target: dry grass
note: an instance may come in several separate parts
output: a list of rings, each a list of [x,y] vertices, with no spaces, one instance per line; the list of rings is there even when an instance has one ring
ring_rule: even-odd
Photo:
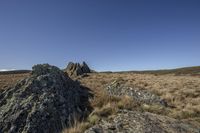
[[[171,114],[171,109],[170,108],[166,108],[160,105],[154,104],[156,105],[150,105],[144,104],[141,106],[142,110],[142,111],[149,112],[162,115],[170,116]]]
[[[26,73],[24,74],[0,74],[0,89],[5,89],[5,88],[13,85],[19,80],[29,75],[30,74]]]
[[[200,82],[200,78],[197,76],[175,76],[172,74],[165,75],[145,74],[123,73],[96,73],[92,74],[89,74],[89,76],[81,79],[80,78],[80,82],[84,85],[90,88],[95,92],[99,92],[103,90],[110,82],[120,79],[124,82],[122,83],[133,88],[143,89],[148,90],[152,92],[157,94],[163,98],[167,100],[167,101],[170,105],[175,107],[176,108],[172,108],[169,114],[172,117],[182,119],[196,119],[200,117],[198,114],[200,114]],[[152,112],[156,112],[157,110],[157,113],[162,112],[159,107],[150,107],[149,111]],[[102,102],[102,101],[107,103],[107,100],[103,99],[105,100],[95,99],[100,102]]]
[[[91,104],[94,109],[92,113],[89,115],[87,119],[80,123],[79,122],[75,122],[74,126],[70,128],[65,129],[62,133],[81,133],[93,125],[97,124],[101,119],[109,119],[118,112],[118,110],[122,109],[126,109],[130,110],[138,108],[140,105],[139,103],[135,102],[131,98],[127,96],[121,97],[117,97],[109,96],[105,91],[101,91],[92,99],[91,100]]]
[[[90,123],[86,122],[76,122],[74,126],[70,128],[66,128],[63,132],[62,130],[62,133],[83,133],[86,129],[90,127]]]
[[[105,90],[105,89],[100,90],[102,91],[97,91],[95,94],[94,98],[90,101],[91,105],[94,109],[103,109],[103,108],[108,106],[111,107],[119,109],[126,109],[130,110],[134,108],[137,108],[141,104],[135,101],[131,98],[128,96],[120,96],[122,97],[112,96],[108,95],[108,94]]]
[[[93,125],[101,119],[106,118],[112,117],[120,109],[124,109],[133,110],[141,109],[144,111],[160,114],[166,115],[191,122],[195,121],[200,123],[200,77],[196,76],[175,76],[172,74],[164,75],[146,74],[124,73],[90,73],[88,77],[78,78],[82,85],[87,87],[91,89],[94,93],[94,98],[90,100],[91,105],[94,109],[88,118],[82,122],[77,122],[71,129],[67,129],[62,133],[77,133],[82,132],[89,127]],[[135,88],[147,90],[157,94],[161,97],[167,100],[168,104],[175,107],[174,108],[166,109],[160,106],[156,105],[142,105],[136,102],[132,99],[128,97],[111,97],[103,90],[107,85],[116,80],[122,81],[122,83],[130,87]],[[28,75],[26,74],[12,74],[10,75],[0,75],[0,88],[7,86],[13,85],[17,81]]]

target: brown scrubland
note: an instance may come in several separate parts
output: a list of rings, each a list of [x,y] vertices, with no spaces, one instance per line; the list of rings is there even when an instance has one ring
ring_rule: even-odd
[[[112,117],[117,111],[119,109],[137,110],[151,112],[157,114],[165,115],[174,118],[194,124],[200,126],[200,75],[189,75],[187,74],[179,75],[171,73],[169,74],[145,73],[123,72],[118,73],[110,72],[100,73],[90,73],[83,76],[78,76],[73,79],[80,82],[84,86],[90,89],[94,94],[94,98],[90,100],[92,106],[94,110],[86,120],[82,122],[75,123],[74,127],[65,130],[63,133],[76,133],[81,132],[97,122],[100,118],[105,117]],[[142,105],[130,98],[125,96],[121,97],[110,96],[105,92],[105,88],[113,81],[118,81],[130,87],[149,91],[154,93],[158,95],[162,98],[166,100],[170,107],[166,109],[160,106],[156,105]],[[23,73],[19,74],[0,74],[0,85],[1,91],[13,85],[18,81],[29,75],[29,73]]]

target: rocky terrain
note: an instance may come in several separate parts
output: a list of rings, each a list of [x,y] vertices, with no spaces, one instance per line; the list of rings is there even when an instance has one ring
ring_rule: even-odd
[[[152,110],[147,110],[152,106],[159,105],[156,107],[162,107],[163,115],[165,111],[170,111],[170,110],[167,103],[164,98],[162,99],[157,95],[147,91],[141,90],[135,88],[131,88],[126,86],[121,82],[117,81],[113,81],[106,89],[110,97],[115,96],[124,98],[128,97],[134,100],[129,101],[132,102],[140,103],[136,106],[132,106],[131,108],[125,109],[124,108],[126,105],[127,107],[129,103],[125,102],[122,103],[124,107],[121,109],[122,108],[117,105],[118,107],[115,113],[111,114],[113,116],[106,118],[101,118],[95,125],[88,129],[85,133],[180,133],[199,133],[200,131],[200,127],[178,120],[166,116],[155,114],[157,113],[151,113],[147,112]],[[110,108],[116,109],[117,108],[113,107]],[[115,106],[114,103],[113,106]]]
[[[7,89],[0,94],[0,132],[19,133],[54,133],[62,131],[64,128],[72,126],[75,120],[81,120],[87,115],[88,111],[88,105],[87,100],[89,96],[89,92],[81,87],[67,76],[61,70],[54,66],[46,64],[34,66],[32,72],[30,76],[18,82],[14,87]]]
[[[200,133],[200,80],[198,76],[185,75],[177,76],[171,73],[163,75],[138,73],[91,73],[92,71],[84,61],[83,64],[70,62],[63,72],[59,68],[47,64],[35,65],[30,73],[5,73],[0,75],[0,133],[8,132],[13,133],[37,133],[61,133],[121,133]]]
[[[69,76],[77,76],[82,75],[86,73],[90,73],[91,71],[87,64],[84,62],[82,64],[78,63],[69,62],[66,69],[64,70],[67,74],[68,73]]]
[[[199,133],[200,129],[191,125],[178,121],[178,120],[163,116],[150,113],[147,112],[143,113],[135,111],[121,110],[119,110],[114,118],[115,119],[107,120],[103,120],[103,119],[97,124],[86,131],[84,132],[87,133],[180,133]]]
[[[113,82],[106,88],[107,92],[111,95],[117,96],[121,96],[125,95],[134,98],[132,99],[139,101],[137,102],[142,102],[148,104],[160,104],[164,106],[167,106],[167,102],[163,99],[162,99],[158,96],[157,95],[152,93],[145,90],[141,90],[137,88],[133,88],[126,86],[122,83],[119,81],[115,81]]]

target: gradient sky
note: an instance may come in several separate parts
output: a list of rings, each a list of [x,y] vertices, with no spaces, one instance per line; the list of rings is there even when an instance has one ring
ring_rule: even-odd
[[[110,70],[116,71],[123,70],[161,69],[179,67],[200,65],[200,0],[0,0],[0,69],[31,69],[33,64],[43,63],[47,63],[55,65],[61,68],[65,67],[69,61],[86,61],[93,69],[101,71]]]

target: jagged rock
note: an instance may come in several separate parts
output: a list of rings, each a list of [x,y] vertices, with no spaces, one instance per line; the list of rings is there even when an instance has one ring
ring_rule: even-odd
[[[77,63],[69,62],[67,67],[64,71],[68,73],[69,76],[77,76],[81,75],[85,73],[90,73],[91,71],[87,64],[84,62],[81,64]]]
[[[148,104],[159,104],[164,106],[168,106],[167,102],[163,99],[162,99],[158,96],[157,95],[150,92],[146,90],[143,90],[135,88],[129,87],[120,82],[116,80],[113,82],[109,85],[108,85],[106,89],[110,95],[119,96],[121,96],[126,95],[131,97],[140,102],[142,102]]]
[[[85,133],[198,133],[200,132],[200,128],[191,125],[187,123],[182,122],[178,120],[164,116],[159,115],[146,112],[147,113],[136,112],[138,111],[132,111],[122,110],[111,120],[102,119],[98,124],[97,124],[85,131]]]
[[[7,89],[0,94],[0,132],[19,133],[56,133],[61,132],[62,128],[70,127],[73,123],[75,119],[81,119],[87,111],[87,101],[89,94],[86,90],[80,87],[77,83],[72,80],[67,76],[59,68],[46,64],[41,65],[37,65],[33,66],[32,74],[28,77],[18,82],[14,87]]]

